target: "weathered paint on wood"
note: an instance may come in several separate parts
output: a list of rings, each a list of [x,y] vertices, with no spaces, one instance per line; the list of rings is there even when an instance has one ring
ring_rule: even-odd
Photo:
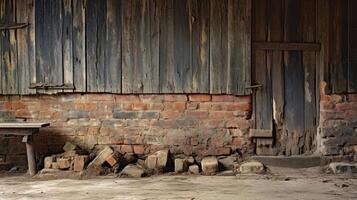
[[[317,92],[316,87],[316,52],[306,52],[302,52],[303,59],[304,77],[305,82],[304,85],[304,95],[305,99],[304,106],[304,141],[303,152],[308,152],[313,153],[316,147],[315,140],[317,125],[316,117],[317,119],[316,96]],[[316,1],[306,0],[302,0],[301,3],[301,18],[302,36],[304,42],[316,42],[316,22],[317,14]]]
[[[106,30],[106,5],[103,1],[99,0],[88,0],[86,6],[86,51],[86,58],[87,74],[86,79],[88,92],[105,92],[105,76],[107,67],[105,67],[105,52]]]
[[[302,60],[302,52],[291,52],[284,52],[285,80],[285,92],[284,90],[285,97],[284,118],[287,135],[286,150],[286,155],[297,155],[301,153],[301,147],[303,147],[304,127],[304,72]],[[286,42],[301,42],[302,40],[300,24],[301,16],[301,1],[287,0],[285,2],[285,34],[284,38]]]
[[[101,1],[97,0],[28,0],[24,1],[12,0],[2,0],[0,5],[4,13],[12,10],[5,7],[14,1],[14,13],[6,15],[6,18],[22,19],[30,24],[25,29],[2,30],[2,54],[1,73],[5,75],[0,82],[4,94],[27,94],[36,92],[28,85],[46,85],[56,87],[45,90],[37,88],[37,92],[97,92],[120,93],[201,93],[234,94],[241,95],[251,93],[244,88],[250,85],[250,44],[251,0],[227,0],[223,1],[203,0],[154,0],[134,1],[122,0],[118,1],[110,0]],[[10,50],[10,37],[13,44],[13,49],[18,58],[10,56],[3,52]],[[11,62],[15,70],[10,70],[5,66],[7,58],[14,58]],[[58,89],[64,86],[74,85],[75,90]],[[216,7],[220,14],[217,20]],[[122,8],[129,5],[129,9]]]
[[[123,1],[123,22],[122,20],[123,27],[123,60],[122,65],[123,72],[122,76],[123,84],[123,93],[137,93],[158,92],[159,82],[158,83],[159,71],[159,64],[158,55],[159,51],[158,34],[158,4],[154,1],[134,1]]]
[[[23,29],[18,29],[16,33],[17,39],[17,59],[18,71],[19,93],[22,94],[29,94],[37,92],[29,88],[30,84],[33,80],[35,76],[35,61],[34,48],[35,50],[34,41],[34,33],[34,2],[31,0],[16,0],[16,19],[17,23],[29,23],[29,26]]]
[[[228,81],[223,81],[228,79],[228,43],[228,0],[211,0],[210,15],[210,44],[211,48],[210,53],[210,92],[214,94],[223,94],[227,92]]]
[[[255,92],[254,105],[254,109],[255,128],[263,130],[274,130],[271,141],[258,138],[255,140],[257,146],[256,153],[264,155],[275,154],[296,155],[313,152],[315,147],[316,123],[316,52],[303,48],[300,44],[312,44],[316,43],[316,31],[317,27],[316,20],[317,15],[316,10],[316,1],[306,0],[299,1],[287,0],[270,0],[263,3],[256,0],[254,5],[253,18],[253,42],[261,44],[280,44],[285,48],[261,48],[261,45],[253,45],[253,76],[255,84],[260,84],[264,85]],[[299,44],[291,46],[291,43]],[[270,16],[265,19],[264,16]]]
[[[73,21],[72,0],[62,0],[63,12],[63,24],[62,37],[63,49],[62,47],[63,55],[63,78],[64,76],[63,83],[66,85],[72,85],[74,84],[73,63],[73,30],[72,32],[73,25]],[[65,90],[65,92],[69,92],[72,90]]]
[[[86,48],[85,43],[86,39],[85,32],[85,0],[73,0],[73,14],[72,12],[73,20],[72,36],[73,40],[72,42],[73,52],[73,71],[75,92],[86,92]]]
[[[193,93],[209,93],[209,88],[210,84],[209,82],[210,72],[209,65],[210,33],[210,0],[197,0],[192,2],[192,26],[191,24],[192,30],[192,90]]]
[[[11,30],[6,30],[2,31],[1,43],[2,45],[2,61],[1,59],[2,67],[2,94],[18,94],[18,77],[17,72],[18,74],[17,59],[17,49],[16,30]],[[1,4],[3,4],[2,8],[3,8],[1,15],[1,22],[6,24],[7,23],[16,23],[16,11],[15,0],[6,0]]]
[[[255,129],[273,129],[272,112],[271,84],[271,73],[268,67],[267,59],[267,55],[266,51],[254,49],[253,52],[253,80],[254,84],[260,84],[263,86],[255,92],[254,114],[255,120]],[[268,38],[267,13],[267,1],[263,0],[255,0],[255,6],[253,12],[253,25],[253,40],[258,42],[262,41],[266,41]]]
[[[106,38],[105,45],[106,45],[105,52],[105,63],[104,67],[106,68],[105,73],[106,73],[105,77],[105,92],[117,93],[121,93],[121,77],[122,73],[121,68],[122,70],[121,49],[121,43],[122,39],[121,32],[122,28],[121,26],[122,22],[121,15],[122,10],[121,5],[121,1],[117,0],[107,0],[106,23]]]

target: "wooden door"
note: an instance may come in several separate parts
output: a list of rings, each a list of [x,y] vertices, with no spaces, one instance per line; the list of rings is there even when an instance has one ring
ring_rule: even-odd
[[[309,154],[315,152],[316,122],[316,52],[319,51],[320,45],[316,43],[316,0],[253,0],[253,17],[252,34],[253,45],[252,64],[253,68],[252,77],[253,84],[262,86],[256,89],[254,93],[254,128],[250,133],[256,144],[256,154],[261,155],[294,155]]]

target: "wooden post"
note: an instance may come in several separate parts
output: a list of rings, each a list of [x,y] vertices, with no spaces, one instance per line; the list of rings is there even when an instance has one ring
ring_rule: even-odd
[[[26,147],[28,163],[28,169],[30,176],[32,176],[36,175],[37,172],[35,158],[35,154],[33,144],[33,140],[32,135],[28,135],[23,137],[23,142],[26,143]]]

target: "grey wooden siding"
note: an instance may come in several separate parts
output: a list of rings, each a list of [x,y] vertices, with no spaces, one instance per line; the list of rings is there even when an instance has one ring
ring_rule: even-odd
[[[1,94],[27,94],[39,92],[97,92],[120,93],[204,93],[244,95],[251,92],[244,88],[250,85],[251,55],[251,0],[0,0],[1,24],[30,23],[26,28],[1,30],[0,47],[0,56]],[[35,88],[30,90],[30,84]]]
[[[319,63],[321,67],[321,74],[322,78],[327,84],[326,93],[333,93],[337,94],[346,93],[357,93],[357,42],[356,38],[357,30],[357,16],[355,12],[357,9],[357,1],[353,0],[332,0],[328,1],[320,0],[318,2],[319,13],[318,17],[319,41],[321,44],[321,50],[319,59]]]

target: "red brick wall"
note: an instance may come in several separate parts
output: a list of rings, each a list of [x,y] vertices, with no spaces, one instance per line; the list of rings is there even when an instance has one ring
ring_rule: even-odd
[[[37,152],[42,155],[60,152],[63,144],[67,141],[71,141],[88,150],[98,145],[112,145],[123,152],[134,152],[138,154],[146,154],[160,149],[169,147],[172,153],[204,156],[209,155],[227,155],[237,150],[244,154],[251,150],[248,135],[250,125],[251,109],[251,96],[207,95],[122,95],[100,94],[63,94],[61,95],[5,96],[0,97],[0,117],[4,120],[22,119],[28,121],[43,121],[50,122],[51,126],[42,130],[35,139]],[[25,150],[20,138],[0,139],[3,144],[0,150],[0,155],[7,155],[6,159],[13,162],[22,163],[26,162],[25,157]]]
[[[321,94],[320,103],[320,111],[319,142],[320,150],[323,155],[327,156],[331,156],[338,159],[345,160],[352,160],[357,161],[357,94],[341,95],[329,95]]]

